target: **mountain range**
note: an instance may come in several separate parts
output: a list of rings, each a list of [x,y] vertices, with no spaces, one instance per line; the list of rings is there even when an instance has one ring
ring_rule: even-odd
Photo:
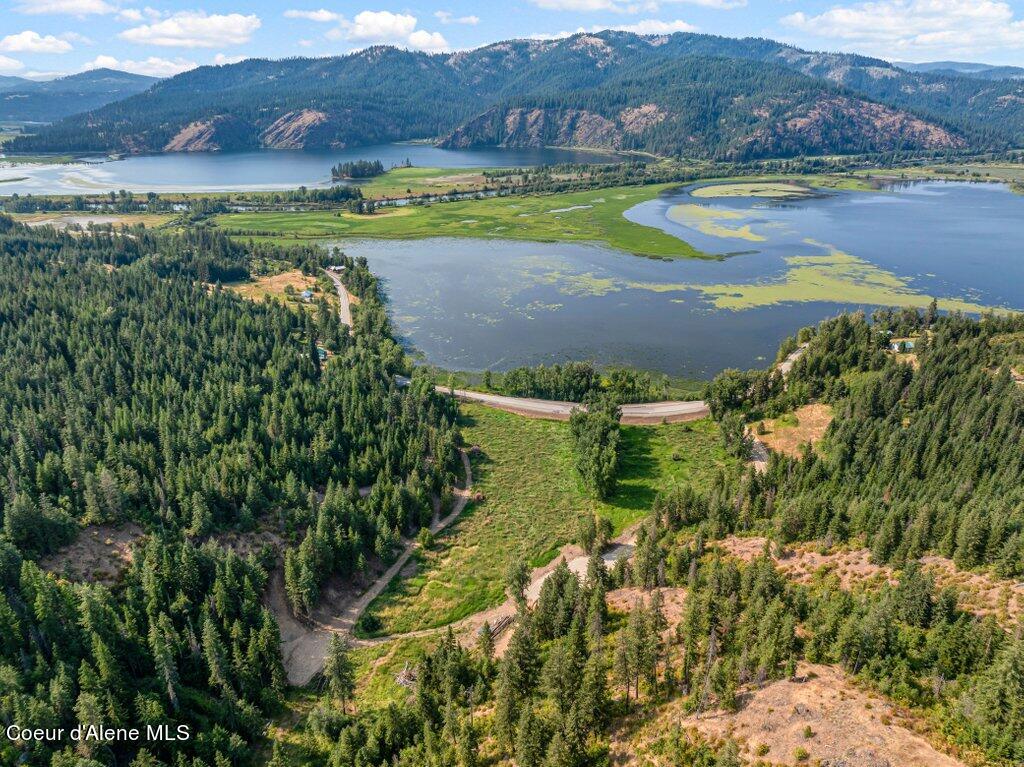
[[[23,122],[51,122],[72,115],[95,109],[144,91],[157,82],[157,78],[102,68],[51,80],[40,81],[17,77],[0,77],[0,120]]]
[[[692,33],[653,36],[608,31],[553,40],[514,40],[449,54],[427,54],[380,46],[337,58],[253,59],[230,65],[201,67],[159,82],[143,92],[60,121],[12,144],[14,151],[208,151],[265,148],[342,148],[397,140],[430,138],[448,147],[565,145],[645,151],[657,154],[739,159],[862,151],[935,150],[1009,146],[1024,141],[1024,81],[981,78],[956,71],[916,71],[856,54],[816,53],[760,38],[735,39]]]
[[[945,61],[912,64],[900,62],[896,65],[910,72],[923,72],[953,76],[964,76],[979,79],[987,80],[1024,79],[1024,67],[1005,65],[1001,66],[981,63]]]

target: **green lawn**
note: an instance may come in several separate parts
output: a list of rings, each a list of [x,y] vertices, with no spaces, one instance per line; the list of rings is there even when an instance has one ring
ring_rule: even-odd
[[[624,426],[619,489],[615,497],[603,504],[586,495],[572,466],[567,423],[528,419],[479,406],[463,404],[461,428],[467,444],[480,444],[483,455],[474,458],[474,488],[484,493],[484,502],[469,505],[458,522],[440,538],[434,550],[422,555],[416,576],[395,581],[369,609],[381,622],[380,634],[394,634],[444,625],[504,601],[503,579],[508,563],[519,557],[538,567],[551,560],[561,545],[572,541],[579,515],[597,512],[610,519],[618,532],[648,513],[657,490],[673,480],[689,481],[699,486],[707,484],[719,468],[736,465],[723,452],[716,425],[708,419],[685,424],[648,427]]]
[[[532,195],[452,202],[387,209],[372,215],[359,215],[341,211],[240,213],[217,216],[215,220],[218,225],[238,233],[287,242],[295,239],[341,237],[365,238],[488,237],[540,241],[598,241],[634,254],[670,258],[699,257],[703,254],[681,240],[658,229],[629,222],[623,215],[626,210],[657,195],[674,184],[620,187],[553,195]]]

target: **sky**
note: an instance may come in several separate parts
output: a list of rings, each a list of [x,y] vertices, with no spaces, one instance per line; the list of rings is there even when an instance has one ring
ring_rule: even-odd
[[[389,44],[432,53],[466,49],[509,38],[549,38],[585,31],[614,28],[652,34],[691,30],[734,37],[751,36],[767,37],[813,50],[856,52],[896,61],[959,60],[1024,66],[1024,0],[619,0],[408,0],[391,3],[374,0],[334,2],[327,0],[0,0],[0,75],[46,78],[105,66],[163,78],[203,64],[224,64],[252,57],[335,56],[377,44]]]

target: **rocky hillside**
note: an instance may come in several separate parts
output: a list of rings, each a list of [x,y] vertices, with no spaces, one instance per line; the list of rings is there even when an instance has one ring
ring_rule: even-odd
[[[202,67],[159,83],[144,93],[62,121],[14,144],[15,151],[205,151],[243,147],[334,148],[414,138],[442,138],[449,147],[488,142],[530,144],[538,141],[712,156],[903,148],[1002,146],[1024,140],[1024,81],[982,81],[956,75],[906,71],[879,60],[847,54],[811,53],[763,39],[735,39],[693,34],[646,36],[611,31],[546,41],[515,40],[451,54],[427,55],[382,46],[345,56],[319,59],[253,60],[217,67]]]
[[[908,112],[873,102],[823,81],[792,72],[777,65],[696,56],[660,66],[640,77],[617,78],[601,87],[558,98],[523,99],[490,108],[457,128],[441,141],[442,147],[459,148],[488,145],[525,146],[572,145],[592,148],[645,150],[657,153],[739,159],[823,153],[965,148],[969,143],[963,134]],[[575,102],[586,103],[586,110],[574,107]]]

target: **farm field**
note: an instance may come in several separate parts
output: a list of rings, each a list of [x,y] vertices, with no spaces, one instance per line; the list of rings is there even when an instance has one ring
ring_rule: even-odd
[[[481,446],[481,455],[474,458],[474,489],[482,493],[484,501],[470,504],[459,520],[419,562],[419,572],[409,578],[396,580],[369,609],[379,624],[374,633],[395,634],[444,625],[502,602],[504,595],[504,574],[509,563],[520,557],[535,568],[551,561],[560,546],[572,540],[579,516],[596,513],[608,518],[618,533],[646,515],[658,490],[677,480],[705,487],[719,470],[735,465],[722,448],[717,426],[709,419],[683,424],[649,427],[623,426],[618,491],[607,503],[594,500],[585,493],[572,465],[568,427],[566,423],[529,419],[476,405],[462,404],[462,431],[467,444]]]

